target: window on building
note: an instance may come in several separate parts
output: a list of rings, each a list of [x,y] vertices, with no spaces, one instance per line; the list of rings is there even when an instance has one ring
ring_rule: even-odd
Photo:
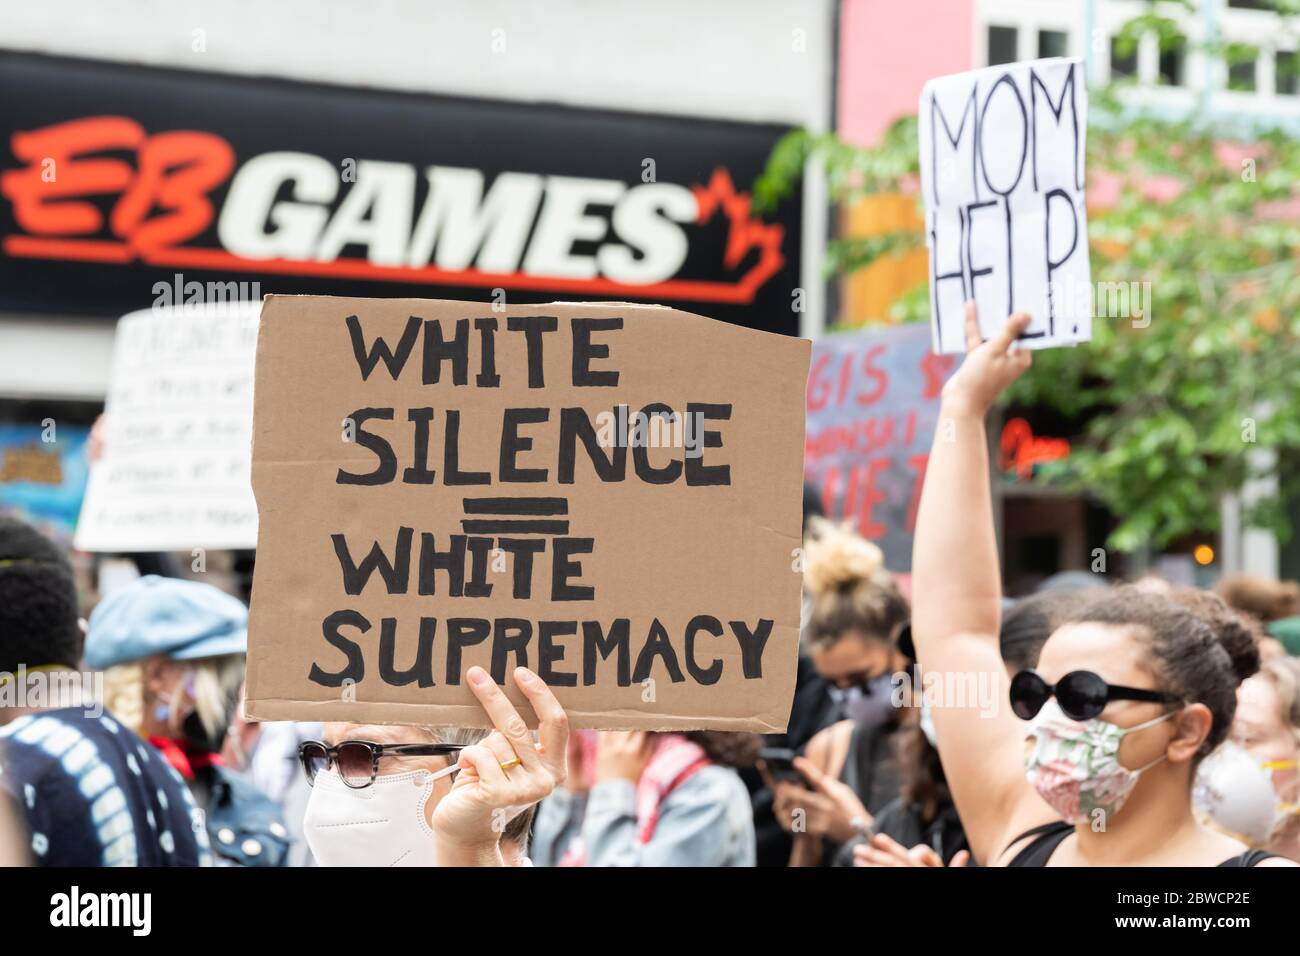
[[[1259,52],[1253,48],[1240,44],[1230,44],[1227,51],[1228,72],[1227,89],[1244,92],[1254,92],[1256,88],[1256,60]]]
[[[1159,83],[1166,85],[1183,85],[1185,81],[1185,60],[1186,42],[1185,38],[1178,37],[1162,42],[1159,57]]]
[[[1228,0],[1227,6],[1231,8],[1259,10],[1276,10],[1278,5],[1277,0]]]
[[[1275,60],[1275,92],[1280,95],[1300,96],[1300,53],[1294,51],[1278,51]]]
[[[1131,78],[1135,77],[1137,72],[1137,53],[1136,48],[1128,49],[1119,37],[1111,37],[1110,55],[1111,75],[1112,79]]]
[[[990,25],[988,29],[987,37],[988,55],[988,62],[990,66],[1016,62],[1018,58],[1017,53],[1017,36],[1018,32],[1016,27],[996,26]]]
[[[1068,35],[1065,31],[1045,30],[1038,30],[1038,58],[1063,57],[1067,56]]]

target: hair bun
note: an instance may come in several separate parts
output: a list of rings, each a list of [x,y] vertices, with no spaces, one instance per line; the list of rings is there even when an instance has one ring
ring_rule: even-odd
[[[1257,673],[1261,666],[1260,646],[1261,630],[1252,618],[1233,608],[1220,596],[1211,592],[1185,588],[1178,588],[1173,596],[1179,602],[1191,607],[1209,626],[1215,638],[1224,649],[1230,659],[1233,672],[1238,683]]]
[[[1225,623],[1216,630],[1218,639],[1229,655],[1238,683],[1258,673],[1261,666],[1261,659],[1258,630],[1253,623],[1238,612],[1225,608]]]
[[[884,554],[877,545],[862,538],[847,527],[818,518],[812,525],[812,534],[805,546],[804,578],[806,586],[815,595],[840,589],[859,581],[871,579],[884,569]]]

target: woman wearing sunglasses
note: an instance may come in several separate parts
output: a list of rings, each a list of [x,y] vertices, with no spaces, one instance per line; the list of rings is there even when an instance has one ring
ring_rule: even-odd
[[[411,726],[325,724],[325,740],[303,742],[298,751],[311,788],[303,829],[316,861],[325,866],[498,866],[521,863],[523,843],[533,807],[565,779],[568,718],[551,691],[536,674],[520,666],[512,678],[539,718],[538,743],[504,693],[481,666],[468,669],[466,681],[495,728],[482,736],[466,729],[436,730]]]
[[[1258,649],[1250,629],[1209,594],[1173,598],[1125,588],[1105,592],[1054,631],[1043,647],[1035,668],[1008,677],[998,650],[1001,580],[991,504],[985,416],[998,395],[1030,366],[1030,353],[1014,346],[1030,318],[1018,313],[983,344],[973,303],[966,311],[967,357],[943,390],[940,424],[928,463],[917,523],[913,567],[913,637],[920,664],[930,674],[990,679],[1007,705],[984,711],[949,700],[930,700],[937,742],[952,793],[975,858],[983,865],[1291,865],[1286,861],[1261,854],[1199,824],[1192,810],[1191,789],[1196,766],[1226,737],[1234,716],[1236,686],[1259,667]]]

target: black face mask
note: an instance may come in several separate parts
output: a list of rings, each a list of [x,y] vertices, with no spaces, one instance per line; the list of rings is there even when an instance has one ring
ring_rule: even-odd
[[[880,675],[875,675],[869,672],[864,672],[852,676],[846,685],[836,685],[838,690],[845,692],[856,689],[867,695],[872,694],[872,686]]]

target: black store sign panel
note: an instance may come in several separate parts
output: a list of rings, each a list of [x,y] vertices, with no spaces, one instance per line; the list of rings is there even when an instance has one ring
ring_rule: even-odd
[[[0,53],[0,271],[0,310],[116,316],[169,297],[178,304],[199,294],[207,301],[272,293],[443,297],[520,302],[614,299],[663,303],[751,327],[791,334],[798,332],[800,204],[791,200],[769,217],[754,214],[747,191],[784,127],[393,93]]]

